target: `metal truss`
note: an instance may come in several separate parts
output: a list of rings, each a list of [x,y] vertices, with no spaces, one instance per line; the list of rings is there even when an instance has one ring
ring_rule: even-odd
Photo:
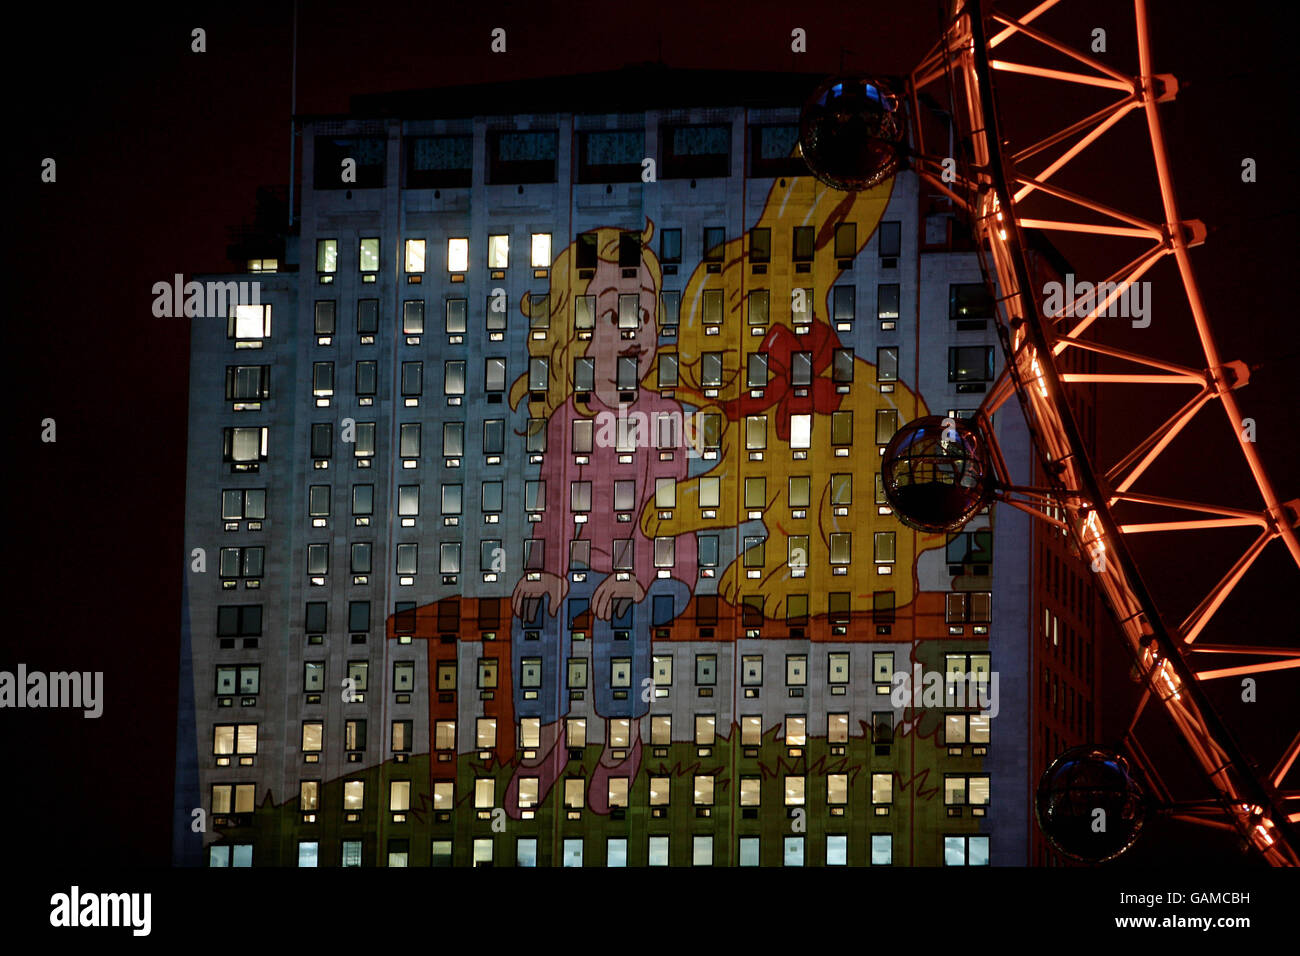
[[[1045,0],[1018,17],[996,11],[987,0],[960,0],[942,39],[911,74],[909,92],[915,117],[922,91],[948,104],[964,155],[953,159],[927,153],[920,121],[916,121],[914,169],[967,214],[987,280],[996,280],[998,330],[1007,357],[1006,370],[987,395],[978,415],[994,448],[987,417],[1014,394],[1019,400],[1050,488],[1006,490],[1001,499],[1069,533],[1095,572],[1096,583],[1135,659],[1145,690],[1123,743],[1157,798],[1174,818],[1238,833],[1273,865],[1298,865],[1293,824],[1300,820],[1300,792],[1282,788],[1300,753],[1299,733],[1268,771],[1250,763],[1205,693],[1204,682],[1300,667],[1300,648],[1281,646],[1196,643],[1206,626],[1267,547],[1279,540],[1300,567],[1299,502],[1280,500],[1246,431],[1234,393],[1250,377],[1244,363],[1220,358],[1187,251],[1205,240],[1206,229],[1178,214],[1157,105],[1175,98],[1178,86],[1172,75],[1152,73],[1146,0],[1134,0],[1138,62],[1136,75],[1126,75],[1048,35],[1035,22],[1059,1]],[[1129,547],[1130,536],[1242,528],[1256,528],[1255,539],[1178,624],[1161,617]],[[1252,478],[1259,504],[1242,508],[1136,491],[1136,486],[1176,438],[1210,426],[1205,409],[1219,405]],[[1165,256],[1172,256],[1204,362],[1199,368],[1104,344],[1097,319]],[[1128,117],[1145,124],[1164,220],[1151,222],[1056,185],[1056,174],[1092,150],[1102,149],[1107,134]],[[1092,461],[1068,402],[1068,390],[1076,385],[1194,390],[1178,410],[1109,467]],[[1139,253],[1125,252],[1103,295],[1082,296],[1047,315],[1042,294],[1034,289],[1025,237],[1028,231],[1083,233],[1099,244],[1138,243]],[[1001,74],[1014,74],[1066,88],[1114,91],[1113,102],[1032,143],[1011,143],[1000,125],[998,87]],[[1152,701],[1167,714],[1212,788],[1212,800],[1177,801],[1135,733],[1140,717]],[[1066,350],[1102,356],[1125,371],[1097,374],[1068,370]],[[1023,213],[1028,197],[1061,213]],[[1166,510],[1167,521],[1135,520],[1135,508],[1148,518],[1152,507]],[[1006,485],[1005,467],[995,449],[994,467]],[[1011,60],[1003,44],[1018,49]]]

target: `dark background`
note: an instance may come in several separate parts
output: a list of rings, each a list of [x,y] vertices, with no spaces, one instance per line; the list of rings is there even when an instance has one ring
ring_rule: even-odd
[[[189,320],[152,317],[153,283],[226,269],[227,228],[251,220],[256,186],[286,183],[289,165],[291,4],[225,2],[148,11],[25,5],[10,12],[8,180],[15,205],[5,319],[11,395],[7,572],[9,614],[0,647],[0,669],[105,671],[105,716],[92,722],[71,711],[4,711],[4,801],[13,803],[18,860],[166,865],[170,857],[181,590],[190,544],[183,540]],[[305,4],[299,20],[298,112],[345,112],[352,94],[604,70],[659,59],[676,68],[908,73],[938,36],[941,7],[931,2],[665,3]],[[1266,6],[1183,3],[1152,4],[1155,69],[1176,73],[1183,89],[1163,115],[1184,217],[1202,218],[1214,231],[1194,259],[1224,357],[1262,363],[1239,396],[1283,500],[1297,495],[1294,425],[1295,130],[1290,38]],[[1295,569],[1276,542],[1203,640],[1295,641]],[[1240,551],[1210,535],[1152,541],[1138,557],[1169,617],[1176,622]],[[1159,474],[1186,483],[1188,497],[1250,500],[1221,410],[1202,412],[1215,427],[1178,446]],[[1132,9],[1124,3],[1068,3],[1040,23],[1083,50],[1094,27],[1107,29],[1111,64],[1132,73]],[[1155,218],[1149,161],[1120,144],[1073,186],[1104,186]],[[1148,390],[1103,405],[1099,441],[1107,462],[1128,449],[1166,408]],[[1250,726],[1268,766],[1294,730],[1294,681],[1265,676]],[[1009,128],[1044,129],[1062,105],[1050,96],[1008,83],[1001,107]],[[1106,646],[1108,721],[1120,720],[1133,691],[1123,650]],[[1146,859],[1206,858],[1181,832],[1159,828],[1140,848]],[[1131,347],[1185,346],[1185,322],[1158,310],[1147,339],[1129,339]],[[1086,245],[1061,243],[1081,275],[1102,268]],[[508,31],[508,54],[489,54],[489,32],[498,25]],[[808,54],[790,53],[790,30],[807,30]],[[40,182],[41,160],[57,159],[58,183]],[[1240,182],[1244,156],[1258,161],[1258,183]],[[192,28],[207,30],[207,53],[190,52]],[[57,443],[40,442],[41,420],[57,420]]]

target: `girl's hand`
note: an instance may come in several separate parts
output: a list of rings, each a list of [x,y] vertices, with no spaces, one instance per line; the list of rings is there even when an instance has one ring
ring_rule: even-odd
[[[550,600],[549,612],[552,617],[557,615],[562,601],[567,594],[568,588],[567,580],[550,572],[542,571],[538,581],[529,581],[526,575],[517,582],[512,597],[512,608],[516,617],[524,618],[524,602],[530,598],[543,598],[549,596]]]
[[[609,620],[613,615],[615,600],[626,598],[637,604],[645,597],[645,590],[635,577],[625,581],[618,581],[615,573],[610,573],[595,589],[591,603],[591,608],[596,617],[602,620]]]

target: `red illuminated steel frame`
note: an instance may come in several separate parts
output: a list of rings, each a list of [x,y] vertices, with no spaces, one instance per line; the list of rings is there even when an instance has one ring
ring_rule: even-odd
[[[1297,501],[1280,501],[1252,443],[1246,439],[1234,391],[1249,378],[1244,364],[1220,359],[1187,252],[1205,239],[1205,227],[1178,215],[1157,106],[1177,94],[1175,78],[1152,73],[1145,1],[1134,0],[1139,74],[1129,77],[1053,38],[1033,24],[1059,0],[1046,0],[1016,18],[977,1],[959,3],[943,38],[910,76],[912,115],[918,116],[920,90],[951,101],[955,130],[968,143],[969,155],[957,168],[926,151],[920,122],[916,123],[915,171],[968,214],[987,279],[997,279],[999,332],[1007,355],[1006,370],[986,398],[978,416],[982,421],[1014,394],[1018,397],[1051,488],[1008,490],[1002,500],[1070,533],[1093,567],[1098,586],[1135,658],[1145,688],[1124,743],[1157,795],[1180,819],[1237,832],[1273,865],[1298,865],[1293,824],[1300,820],[1300,791],[1281,786],[1300,752],[1298,733],[1270,771],[1253,768],[1203,691],[1203,681],[1300,667],[1300,648],[1195,644],[1206,625],[1267,546],[1277,539],[1300,567]],[[1257,527],[1259,535],[1180,625],[1162,619],[1126,543],[1130,535],[1242,527]],[[1199,412],[1215,402],[1222,408],[1259,493],[1259,506],[1251,510],[1139,493],[1133,487],[1179,434],[1207,424]],[[1163,257],[1173,255],[1205,363],[1195,368],[1095,341],[1094,320]],[[1053,176],[1098,142],[1130,113],[1145,119],[1165,221],[1150,222],[1054,185]],[[1112,467],[1102,470],[1089,458],[1065,394],[1074,383],[1196,387],[1196,394]],[[1034,290],[1024,237],[1025,230],[1084,232],[1102,242],[1137,240],[1145,249],[1109,278],[1113,291],[1102,300],[1045,316],[1042,296]],[[1114,90],[1115,102],[1032,144],[1012,145],[1000,128],[995,77],[1009,72],[1050,82]],[[1134,732],[1148,702],[1165,709],[1217,796],[1209,801],[1176,802]],[[1064,371],[1059,359],[1068,348],[1088,351],[1133,365],[1131,373],[1091,374]],[[1070,210],[1057,219],[1021,217],[1022,201],[1035,191]],[[1071,71],[1001,58],[1001,46],[1014,37],[1032,59],[1075,61]],[[1169,509],[1172,521],[1126,522],[1121,515],[1136,505]],[[1248,663],[1226,667],[1208,663],[1232,654]],[[1011,484],[994,448],[995,467],[1004,486]],[[1036,156],[1060,150],[1050,163]]]

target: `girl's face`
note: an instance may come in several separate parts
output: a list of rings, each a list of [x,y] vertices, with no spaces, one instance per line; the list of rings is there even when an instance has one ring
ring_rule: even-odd
[[[657,290],[652,286],[646,269],[638,269],[638,279],[623,279],[618,264],[600,260],[589,287],[596,296],[596,318],[592,338],[586,354],[595,359],[595,390],[598,397],[607,407],[616,408],[619,403],[619,368],[621,359],[636,358],[636,372],[631,391],[650,370],[657,347],[656,313],[657,309]],[[631,299],[620,309],[620,296],[636,297],[635,316],[631,314]]]

